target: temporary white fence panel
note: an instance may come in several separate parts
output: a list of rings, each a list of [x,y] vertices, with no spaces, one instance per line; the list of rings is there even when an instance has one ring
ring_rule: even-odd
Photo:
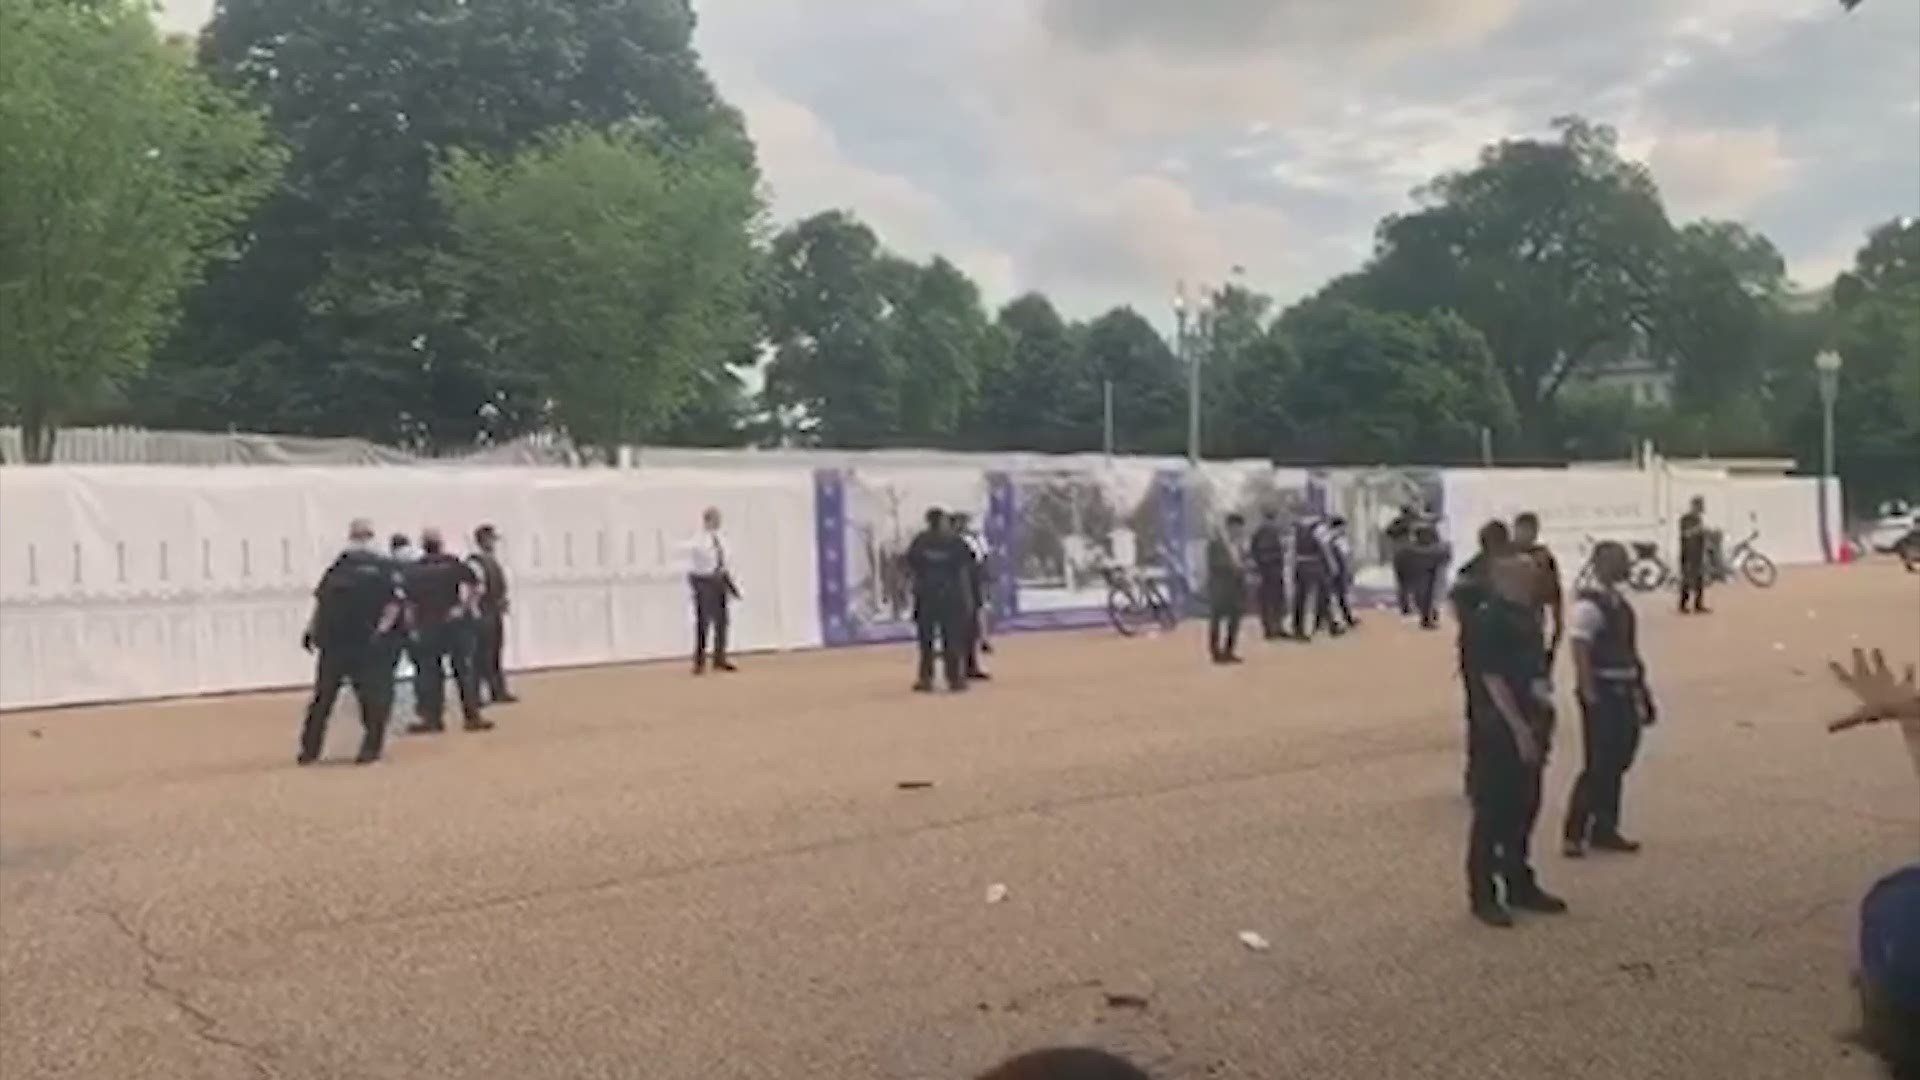
[[[1472,555],[1478,524],[1496,518],[1509,521],[1520,511],[1531,510],[1542,518],[1542,538],[1570,577],[1584,564],[1592,541],[1602,539],[1654,542],[1670,561],[1676,557],[1678,519],[1694,496],[1704,497],[1709,526],[1721,529],[1729,545],[1758,530],[1757,547],[1781,566],[1824,561],[1819,527],[1821,483],[1816,478],[1730,476],[1718,472],[1674,468],[1657,470],[1448,470],[1445,475],[1445,511],[1451,525],[1456,565]],[[1826,491],[1832,522],[1839,523],[1840,489],[1837,481]]]
[[[507,655],[510,667],[535,668],[679,656],[690,651],[686,558],[704,507],[717,506],[727,518],[728,558],[746,597],[735,609],[734,640],[742,651],[819,646],[812,481],[805,472],[666,469],[608,471],[308,468],[49,467],[0,470],[0,709],[297,686],[309,677],[311,661],[298,648],[315,578],[338,550],[351,517],[370,517],[381,534],[442,527],[452,550],[465,552],[474,526],[493,522],[503,533],[502,554],[513,584]]]

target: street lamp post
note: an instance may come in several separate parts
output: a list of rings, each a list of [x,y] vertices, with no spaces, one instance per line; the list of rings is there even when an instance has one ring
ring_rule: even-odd
[[[1835,473],[1835,413],[1842,358],[1837,351],[1829,349],[1819,353],[1814,359],[1823,411],[1823,460],[1820,489],[1819,518],[1825,556],[1828,562],[1836,561],[1838,555],[1831,519],[1830,502]]]
[[[1114,385],[1110,374],[1103,377],[1103,449],[1105,457],[1110,465],[1115,449]]]
[[[1177,285],[1173,302],[1176,324],[1175,348],[1177,359],[1188,368],[1188,438],[1187,455],[1189,466],[1197,466],[1199,459],[1199,391],[1198,370],[1188,325],[1189,309],[1184,281]]]

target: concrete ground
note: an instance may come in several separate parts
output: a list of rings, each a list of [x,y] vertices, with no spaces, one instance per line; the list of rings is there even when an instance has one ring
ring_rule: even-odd
[[[741,675],[695,681],[678,664],[525,676],[496,733],[401,739],[378,767],[292,767],[298,697],[282,694],[0,718],[0,1073],[6,1080],[224,1078],[960,1078],[1015,1050],[1067,1040],[1120,1048],[1167,1078],[1870,1078],[1874,1069],[1846,1044],[1855,904],[1871,881],[1917,853],[1915,777],[1892,729],[1827,737],[1821,723],[1843,705],[1821,662],[1859,640],[1920,656],[1920,576],[1866,566],[1790,573],[1774,591],[1721,590],[1713,618],[1676,618],[1664,597],[1641,607],[1664,716],[1631,780],[1628,829],[1648,842],[1643,855],[1565,862],[1549,840],[1579,753],[1568,726],[1555,753],[1538,864],[1574,912],[1501,933],[1470,922],[1463,902],[1459,708],[1451,639],[1375,614],[1355,637],[1305,648],[1251,643],[1242,669],[1204,665],[1197,629],[1135,642],[1104,633],[1007,638],[995,659],[997,681],[964,698],[908,695],[908,653],[892,648],[749,659]],[[341,709],[330,754],[350,757],[358,725]]]

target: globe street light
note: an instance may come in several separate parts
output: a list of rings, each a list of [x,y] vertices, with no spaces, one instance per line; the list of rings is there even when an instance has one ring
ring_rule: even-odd
[[[1830,563],[1838,557],[1830,522],[1829,493],[1835,479],[1835,438],[1834,425],[1839,376],[1842,366],[1842,356],[1836,351],[1829,349],[1821,352],[1814,358],[1823,410],[1823,468],[1820,489],[1819,518],[1826,558]]]

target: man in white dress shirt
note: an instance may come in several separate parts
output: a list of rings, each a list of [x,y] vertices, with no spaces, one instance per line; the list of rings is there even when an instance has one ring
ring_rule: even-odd
[[[713,666],[717,671],[732,672],[738,670],[728,658],[729,604],[739,593],[730,572],[725,541],[721,532],[721,513],[715,508],[709,508],[703,513],[703,529],[690,543],[690,565],[689,576],[695,612],[695,648],[693,670],[696,675],[704,674],[708,662],[710,641]]]

